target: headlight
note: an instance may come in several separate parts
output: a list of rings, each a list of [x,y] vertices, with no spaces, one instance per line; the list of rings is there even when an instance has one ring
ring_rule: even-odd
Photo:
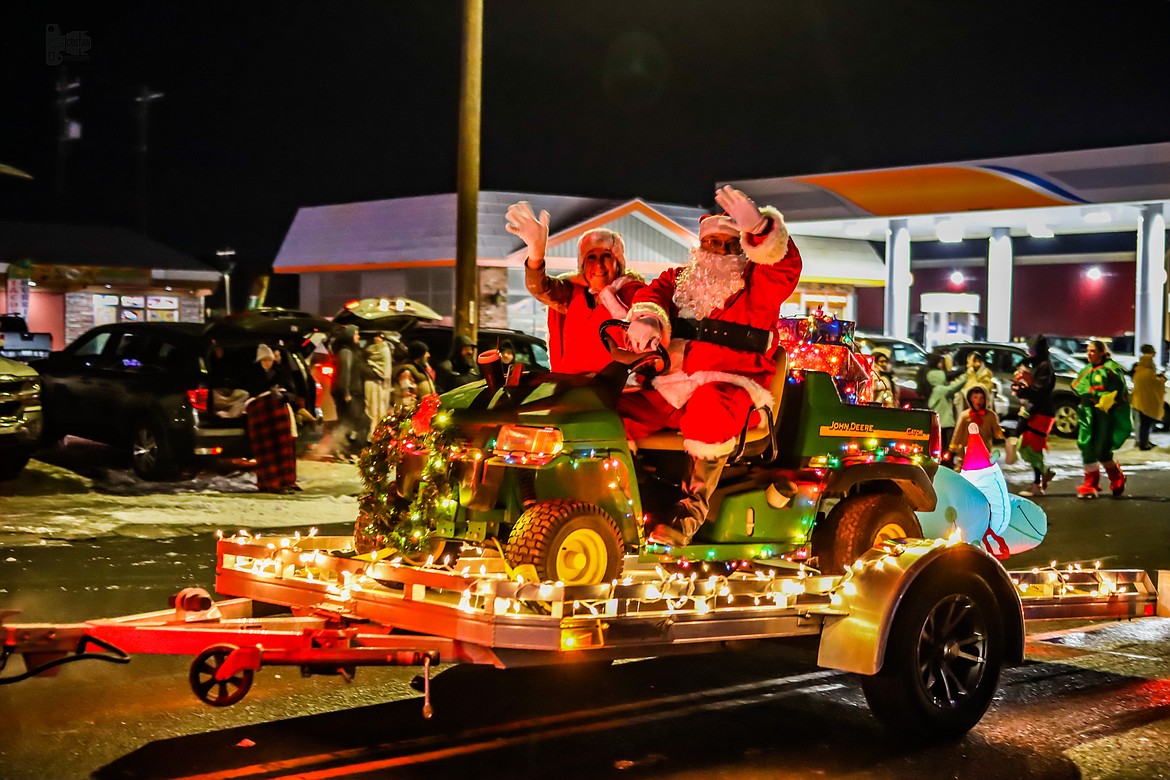
[[[504,425],[497,436],[494,451],[497,455],[519,459],[520,463],[531,463],[539,465],[545,464],[563,450],[563,435],[558,429],[550,427],[541,428],[525,426]]]

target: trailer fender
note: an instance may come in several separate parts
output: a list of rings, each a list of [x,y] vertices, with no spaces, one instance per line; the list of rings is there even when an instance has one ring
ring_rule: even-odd
[[[929,511],[934,509],[937,501],[935,490],[930,477],[921,466],[905,463],[874,462],[869,464],[850,466],[833,472],[829,477],[823,490],[826,496],[844,496],[858,484],[874,482],[889,482],[897,488],[911,508],[917,511]]]
[[[826,617],[819,647],[818,662],[820,666],[867,675],[877,674],[882,667],[892,623],[904,598],[926,574],[945,577],[948,571],[969,571],[980,577],[995,595],[1003,626],[1007,663],[1022,663],[1024,654],[1023,612],[1019,595],[1003,567],[983,549],[966,543],[951,543],[941,540],[910,540],[905,542],[885,542],[869,551],[853,564],[831,593],[832,614]]]

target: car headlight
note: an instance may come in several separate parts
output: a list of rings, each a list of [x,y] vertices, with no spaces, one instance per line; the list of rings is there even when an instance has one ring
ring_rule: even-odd
[[[494,451],[497,455],[518,460],[520,463],[542,465],[548,462],[563,450],[563,436],[560,430],[552,427],[537,427],[510,425],[503,425],[497,436]]]

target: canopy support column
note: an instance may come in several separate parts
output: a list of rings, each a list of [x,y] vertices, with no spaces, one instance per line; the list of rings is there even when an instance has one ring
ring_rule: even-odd
[[[1155,349],[1155,363],[1160,366],[1164,359],[1164,320],[1166,297],[1166,218],[1161,204],[1148,204],[1139,208],[1137,235],[1134,354],[1139,354],[1141,344],[1152,344]]]
[[[987,318],[986,322],[987,340],[994,342],[1009,342],[1011,337],[1011,321],[1013,286],[1013,248],[1009,228],[993,228],[989,241],[986,307]]]
[[[910,268],[910,253],[911,243],[907,220],[903,219],[889,220],[886,236],[886,249],[885,253],[886,277],[884,316],[884,335],[902,338],[908,337],[910,288],[912,283]]]

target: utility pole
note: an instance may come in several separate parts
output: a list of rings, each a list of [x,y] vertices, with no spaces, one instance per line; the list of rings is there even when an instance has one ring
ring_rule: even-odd
[[[81,138],[81,123],[72,117],[70,107],[78,101],[79,81],[70,79],[67,69],[63,65],[57,72],[55,107],[57,131],[56,136],[56,167],[54,183],[54,211],[58,218],[64,217],[67,193],[68,158],[72,143]]]
[[[151,91],[145,84],[134,99],[136,104],[136,116],[138,132],[137,161],[136,215],[139,228],[144,234],[148,232],[148,165],[149,115],[150,103],[157,99],[164,97],[164,93]]]
[[[478,322],[477,302],[479,295],[477,256],[478,222],[478,191],[480,180],[480,133],[481,117],[483,0],[463,0],[463,47],[457,171],[457,231],[454,330],[456,335],[465,335],[476,341]]]

